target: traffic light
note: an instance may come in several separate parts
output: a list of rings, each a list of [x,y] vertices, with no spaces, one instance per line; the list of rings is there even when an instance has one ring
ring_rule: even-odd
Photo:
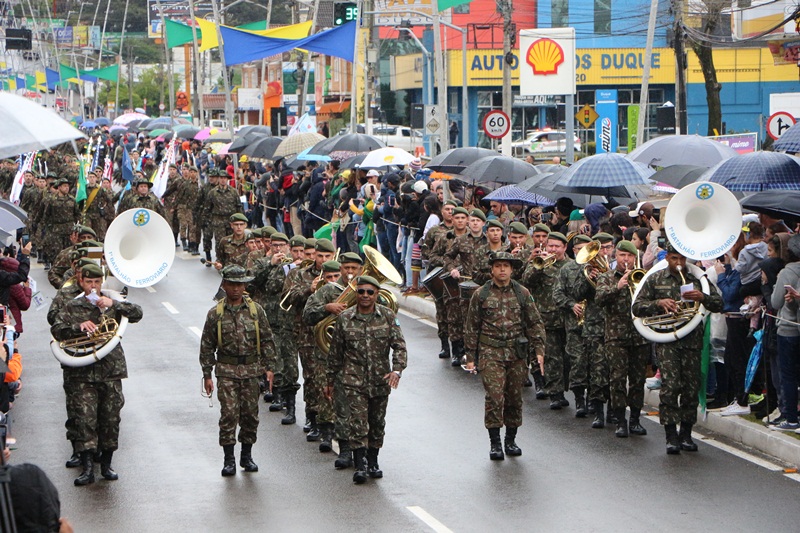
[[[18,29],[8,28],[6,31],[6,50],[32,50],[32,31],[28,29]]]
[[[352,21],[358,20],[358,8],[356,2],[334,2],[334,13],[333,22],[334,26],[339,26]]]

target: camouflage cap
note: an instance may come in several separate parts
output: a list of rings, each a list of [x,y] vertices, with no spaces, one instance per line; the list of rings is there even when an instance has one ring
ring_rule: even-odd
[[[101,267],[95,263],[91,263],[81,267],[80,271],[83,278],[88,278],[92,279],[97,278],[103,278],[103,271]]]
[[[505,261],[515,265],[521,264],[521,260],[516,256],[508,252],[499,251],[501,252],[494,252],[490,254],[489,261],[490,265],[492,265],[498,261]]]
[[[233,223],[234,222],[243,222],[247,223],[248,221],[247,217],[244,214],[240,213],[235,213],[229,217],[229,222]]]
[[[633,243],[633,242],[626,240],[622,240],[617,244],[616,248],[618,251],[622,251],[630,253],[634,255],[638,255],[638,251]]]
[[[322,268],[323,272],[331,273],[334,272],[339,272],[341,266],[339,262],[331,260],[332,261],[327,261],[323,263]]]
[[[512,222],[509,226],[509,232],[511,233],[524,235],[528,234],[527,229],[523,223],[519,222]]]
[[[372,285],[380,290],[380,285],[378,281],[374,277],[366,275],[362,275],[357,278],[357,285],[361,285],[366,284]]]
[[[672,253],[676,253],[680,254],[681,253],[673,244],[670,240],[667,240],[666,244],[665,245],[665,250],[667,254]]]
[[[255,278],[250,275],[244,267],[235,264],[233,265],[229,265],[223,268],[221,272],[223,279],[223,281],[233,283],[249,283]]]
[[[56,187],[60,187],[60,186],[65,184],[69,185],[69,181],[65,178],[60,178],[55,180],[52,184],[52,186]]]
[[[281,232],[276,232],[269,236],[272,241],[278,241],[288,243],[290,242],[288,236]]]
[[[335,253],[336,249],[331,241],[322,237],[321,239],[316,240],[314,247],[316,251]]]
[[[341,264],[354,263],[363,264],[363,259],[357,254],[353,252],[347,252],[339,256],[339,261]]]
[[[143,177],[139,178],[135,179],[132,184],[132,187],[137,187],[140,185],[147,185],[149,189],[153,187],[153,183]]]

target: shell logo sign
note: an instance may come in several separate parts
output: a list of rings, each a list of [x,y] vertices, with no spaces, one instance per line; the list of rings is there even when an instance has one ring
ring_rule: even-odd
[[[526,63],[532,67],[533,75],[549,75],[558,73],[558,67],[565,61],[565,56],[563,48],[554,40],[547,38],[542,38],[533,42],[527,50],[526,55]]]
[[[574,94],[576,90],[576,65],[575,28],[547,28],[545,29],[526,29],[520,30],[520,52],[524,51],[524,60],[527,66],[520,69],[520,94],[524,96],[545,96]]]

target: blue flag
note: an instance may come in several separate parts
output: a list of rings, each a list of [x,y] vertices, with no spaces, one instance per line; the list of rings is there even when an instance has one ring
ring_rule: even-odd
[[[121,173],[124,180],[130,182],[134,179],[134,174],[130,157],[127,148],[123,146],[122,162]]]

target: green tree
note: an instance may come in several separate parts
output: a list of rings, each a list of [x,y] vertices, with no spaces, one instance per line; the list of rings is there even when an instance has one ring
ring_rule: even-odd
[[[133,85],[133,107],[142,107],[145,99],[147,99],[149,111],[159,104],[161,94],[168,94],[168,82],[166,71],[162,72],[161,67],[154,67],[141,73],[138,80]],[[113,102],[116,95],[116,84],[112,82],[98,91],[98,102]],[[130,101],[128,89],[129,81],[126,74],[120,78],[120,94],[119,99],[120,107],[127,107]],[[179,87],[179,76],[174,76],[174,86]]]

